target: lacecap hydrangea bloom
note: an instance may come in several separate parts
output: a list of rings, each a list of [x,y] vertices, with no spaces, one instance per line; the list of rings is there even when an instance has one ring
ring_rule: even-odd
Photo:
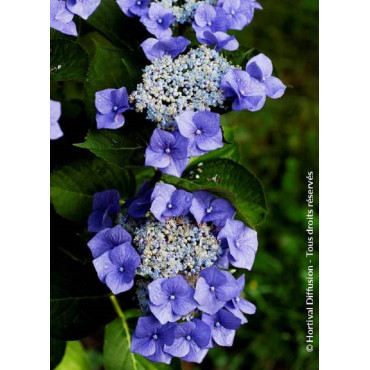
[[[257,233],[240,221],[234,220],[235,208],[226,200],[202,190],[191,193],[168,184],[158,183],[152,188],[147,181],[140,188],[136,195],[126,201],[121,209],[119,193],[113,189],[95,194],[92,213],[89,219],[89,230],[93,229],[98,232],[88,243],[98,277],[115,295],[134,288],[143,316],[138,321],[132,338],[131,351],[141,355],[154,362],[170,363],[173,356],[185,361],[201,363],[211,347],[233,345],[236,330],[248,321],[244,314],[254,314],[256,307],[242,297],[245,280],[244,274],[237,278],[228,270],[228,266],[251,269],[257,249]]]

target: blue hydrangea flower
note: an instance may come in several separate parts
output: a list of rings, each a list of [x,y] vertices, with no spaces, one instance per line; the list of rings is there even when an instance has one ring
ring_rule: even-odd
[[[175,58],[184,51],[185,51],[187,47],[190,43],[190,41],[180,35],[179,37],[164,37],[159,40],[154,38],[149,38],[142,43],[141,46],[147,58],[151,61],[157,58],[160,58],[166,54],[170,55],[172,59]]]
[[[155,129],[150,140],[150,145],[147,147],[145,155],[145,165],[150,166],[157,167],[161,172],[175,176],[179,178],[185,169],[189,161],[187,150],[188,144],[188,139],[184,138],[177,130],[172,133],[168,132],[159,129]]]
[[[171,362],[172,356],[162,350],[165,345],[171,346],[174,341],[174,331],[178,324],[172,323],[168,323],[163,325],[153,316],[148,316],[146,317],[140,317],[132,337],[131,348],[131,352],[139,354],[154,362],[162,362],[168,364]]]
[[[217,267],[213,266],[208,268],[201,270],[196,286],[194,297],[199,304],[198,308],[202,311],[211,315],[215,314],[219,309],[223,308],[228,301],[235,297],[237,286],[235,278],[229,273],[225,271],[220,271]]]
[[[248,321],[242,313],[250,314],[254,314],[256,311],[256,306],[250,302],[240,297],[243,291],[245,283],[245,276],[244,274],[237,279],[237,284],[238,288],[235,296],[233,299],[226,303],[225,308],[229,311],[235,316],[240,319],[242,324],[244,324]]]
[[[63,136],[63,133],[58,122],[61,115],[61,103],[57,101],[51,100],[50,101],[50,138],[51,140],[55,140]]]
[[[101,0],[66,0],[66,5],[69,11],[81,17],[86,20],[96,9],[99,5]]]
[[[133,280],[136,273],[136,269],[140,263],[140,258],[136,250],[132,247],[130,243],[127,242],[114,248],[110,251],[104,253],[93,261],[94,266],[101,281],[107,285],[114,294],[118,294],[126,291],[132,288],[134,282]]]
[[[174,341],[172,345],[164,345],[164,351],[184,361],[191,362],[201,363],[208,351],[207,347],[210,341],[211,329],[206,323],[198,319],[194,319],[194,320],[177,325],[174,331]]]
[[[67,9],[65,1],[59,0],[50,0],[50,27],[56,30],[68,35],[77,36],[77,30],[76,25],[73,21],[74,14]]]
[[[95,105],[98,111],[96,115],[97,127],[99,129],[116,129],[121,127],[125,124],[125,119],[122,113],[128,110],[133,109],[129,106],[127,90],[123,87],[119,89],[107,89],[96,92],[95,97]]]
[[[160,5],[156,3],[152,3],[150,7],[147,15],[142,16],[140,20],[144,25],[149,32],[154,35],[158,38],[169,37],[172,35],[172,31],[169,26],[175,21],[175,19],[171,12]]]
[[[108,190],[94,194],[93,201],[93,210],[88,219],[88,232],[98,232],[105,228],[111,228],[113,225],[113,218],[117,216],[120,210],[120,196],[117,190],[111,189],[113,190]]]
[[[222,131],[220,125],[220,118],[219,114],[208,112],[196,112],[186,111],[182,113],[175,119],[179,130],[182,136],[186,137],[189,141],[188,152],[188,156],[199,156],[205,154],[210,151],[223,147],[222,138]]]
[[[213,195],[206,191],[197,191],[193,193],[193,198],[190,210],[194,216],[198,223],[205,222],[213,222],[214,225],[220,227],[224,226],[227,219],[233,219],[236,212],[235,208],[226,200],[222,198],[215,198]]]
[[[213,33],[209,31],[202,32],[198,32],[197,37],[198,41],[205,44],[210,46],[214,46],[217,52],[223,49],[231,51],[238,49],[239,45],[238,41],[235,38],[235,36],[231,36],[224,32],[215,32]]]
[[[265,89],[267,96],[273,99],[280,98],[284,94],[286,87],[279,78],[272,76],[273,68],[272,62],[268,57],[263,54],[259,54],[249,60],[246,66],[246,70],[252,78],[256,79]]]
[[[192,25],[198,36],[198,33],[202,33],[205,31],[209,31],[213,33],[218,31],[225,32],[229,29],[229,24],[225,13],[222,8],[218,7],[213,7],[212,5],[201,3],[197,8],[194,17],[194,21]]]
[[[150,1],[151,0],[116,0],[119,6],[126,16],[131,17],[140,17],[147,14],[148,12],[148,5]]]
[[[181,275],[179,275],[168,279],[160,278],[155,280],[148,285],[150,303],[149,304],[150,309],[153,314],[160,322],[162,324],[169,322],[174,322],[193,311],[197,307],[197,303],[194,299],[194,290]]]
[[[184,216],[188,214],[192,200],[192,194],[180,189],[178,190],[172,185],[162,183],[158,183],[155,187],[153,192],[151,196],[151,200],[152,204],[150,209],[153,214],[159,221],[163,222],[169,217],[175,217]]]
[[[253,265],[258,245],[257,232],[249,227],[245,226],[243,222],[235,220],[227,219],[225,225],[218,234],[218,239],[221,240],[226,239],[229,250],[229,261],[233,266],[250,270]]]
[[[112,228],[106,228],[98,232],[87,244],[91,251],[94,258],[98,258],[100,256],[104,253],[113,249],[113,248],[125,243],[131,243],[132,238],[130,234],[119,225],[117,225]]]
[[[247,72],[234,69],[230,69],[223,77],[221,81],[220,87],[223,91],[226,98],[232,100],[232,109],[237,111],[246,109],[252,111],[259,111],[263,106],[266,99],[266,92],[259,82],[250,76]]]
[[[226,14],[230,25],[230,29],[234,29],[239,30],[243,29],[246,25],[250,24],[253,19],[254,15],[254,10],[257,9],[262,10],[262,6],[255,0],[218,0],[217,6],[222,8]]]
[[[153,190],[148,181],[145,181],[141,186],[135,196],[126,200],[124,206],[127,207],[127,214],[132,217],[136,218],[140,218],[144,217],[149,210],[151,205],[151,197]]]
[[[217,313],[213,315],[209,315],[205,313],[202,314],[202,319],[211,329],[211,337],[213,341],[217,344],[221,346],[227,346],[229,347],[233,345],[233,343],[236,331],[241,325],[241,320],[229,312],[224,309],[220,309]]]

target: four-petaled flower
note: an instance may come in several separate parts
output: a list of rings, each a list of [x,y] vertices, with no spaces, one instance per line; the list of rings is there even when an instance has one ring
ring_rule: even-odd
[[[69,11],[66,6],[66,2],[61,0],[50,0],[50,27],[68,35],[77,36],[77,30],[76,25],[73,21],[74,14]]]
[[[150,303],[149,304],[150,309],[154,316],[163,324],[170,322],[174,322],[193,311],[197,307],[197,303],[194,299],[194,290],[180,274],[176,276],[168,279],[160,278],[155,280],[148,285]]]
[[[199,156],[205,154],[210,151],[223,147],[222,138],[222,131],[220,125],[220,118],[219,114],[208,112],[196,112],[186,111],[177,116],[175,119],[181,134],[189,140],[188,153],[189,156]]]
[[[244,274],[237,279],[237,284],[238,288],[235,296],[233,299],[226,303],[225,308],[232,313],[232,314],[240,319],[242,324],[247,323],[247,320],[243,314],[243,312],[247,314],[254,314],[256,311],[256,306],[250,302],[240,297],[243,291],[245,283],[245,276]]]
[[[169,26],[176,20],[170,11],[157,3],[152,3],[149,9],[148,14],[142,16],[140,20],[145,26],[148,31],[149,32],[154,35],[158,38],[169,37],[172,35],[172,31]]]
[[[249,60],[246,66],[246,70],[252,78],[256,79],[265,89],[267,96],[273,99],[279,98],[284,94],[286,87],[279,78],[272,76],[273,68],[272,62],[268,57],[263,54],[259,54]]]
[[[87,244],[91,251],[94,258],[98,258],[100,256],[104,253],[113,249],[113,248],[125,243],[130,243],[132,239],[131,235],[119,225],[114,226],[116,227],[111,228],[107,228],[100,231],[90,240]]]
[[[51,140],[55,140],[63,136],[63,133],[58,122],[61,115],[61,103],[57,101],[51,100],[50,101],[50,138]]]
[[[203,312],[202,319],[211,329],[211,336],[213,341],[217,344],[221,346],[232,346],[234,339],[236,331],[241,325],[241,320],[229,312],[224,309],[220,309],[215,315],[209,315]]]
[[[117,2],[122,11],[129,17],[133,17],[138,16],[140,17],[148,13],[148,5],[150,1],[151,0],[117,0]]]
[[[110,251],[108,251],[92,261],[94,265],[100,280],[107,285],[114,294],[118,294],[126,291],[132,288],[134,282],[133,280],[136,273],[136,269],[140,264],[140,257],[136,251],[129,242],[127,242],[114,248]]]
[[[219,309],[223,308],[228,301],[235,297],[237,286],[235,278],[227,271],[220,271],[216,266],[211,266],[211,267],[201,270],[200,275],[197,282],[194,296],[195,300],[199,303],[198,308],[202,311],[211,315],[215,314]]]
[[[66,0],[66,5],[69,10],[73,13],[80,16],[81,17],[86,20],[96,9],[99,5],[101,0]]]
[[[226,98],[232,99],[232,110],[242,110],[247,109],[251,111],[256,111],[262,108],[266,99],[266,94],[265,90],[258,81],[251,77],[247,72],[234,69],[230,69],[223,77],[221,81],[220,87]]]
[[[218,235],[218,239],[221,240],[226,239],[229,250],[229,261],[233,266],[250,270],[253,265],[258,245],[257,235],[256,231],[244,225],[244,223],[240,221],[228,219]]]
[[[121,114],[126,111],[132,109],[129,105],[127,91],[125,87],[118,89],[107,89],[96,92],[95,97],[95,105],[98,111],[96,115],[97,127],[99,129],[115,129],[119,128],[123,126],[125,122],[125,117]]]
[[[159,40],[155,38],[149,38],[142,43],[141,46],[147,58],[151,61],[155,59],[160,58],[166,54],[170,55],[172,59],[175,58],[181,53],[186,50],[187,47],[190,43],[190,41],[180,35],[179,37],[164,37]]]
[[[177,326],[175,323],[168,323],[163,325],[153,316],[147,316],[145,317],[140,317],[132,337],[131,348],[131,352],[139,354],[154,362],[162,362],[168,364],[171,362],[172,356],[162,350],[165,345],[171,346],[174,341],[174,331]]]
[[[193,198],[190,210],[194,216],[198,223],[205,222],[213,222],[214,225],[220,227],[224,226],[227,219],[232,219],[234,216],[236,211],[234,207],[226,200],[222,198],[215,198],[213,195],[206,191],[197,191],[193,193]]]
[[[229,29],[229,23],[225,14],[222,8],[218,7],[213,7],[212,5],[201,3],[197,8],[194,17],[194,21],[192,25],[197,34],[205,31],[209,31],[213,33],[218,31],[225,32]]]
[[[153,190],[148,181],[145,181],[141,186],[135,196],[126,200],[123,207],[127,207],[127,214],[132,217],[137,218],[144,217],[149,210],[151,205],[151,197]]]
[[[150,140],[150,145],[147,147],[145,155],[145,165],[159,168],[161,172],[175,176],[179,178],[189,162],[187,146],[188,148],[188,139],[184,138],[177,130],[172,133],[159,129],[155,129]]]
[[[117,190],[111,189],[113,190],[108,190],[97,193],[94,194],[93,201],[93,211],[90,215],[88,219],[88,232],[98,232],[103,229],[112,227],[113,223],[113,218],[117,216],[120,210],[120,196]]]
[[[174,331],[174,340],[173,344],[169,346],[167,345],[164,346],[164,351],[174,356],[181,358],[182,361],[201,363],[208,351],[208,345],[210,341],[211,329],[206,323],[198,319],[194,319],[194,320],[177,325]]]

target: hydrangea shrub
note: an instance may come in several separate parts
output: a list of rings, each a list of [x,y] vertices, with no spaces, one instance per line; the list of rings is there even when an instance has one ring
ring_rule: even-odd
[[[286,86],[277,76],[271,60],[264,54],[239,44],[238,34],[252,22],[255,10],[263,8],[256,0],[153,1],[145,0],[50,0],[51,62],[50,138],[53,145],[61,145],[68,155],[55,165],[51,177],[51,199],[57,216],[66,219],[52,241],[58,245],[53,256],[51,335],[58,354],[62,353],[66,340],[76,340],[93,333],[99,326],[106,325],[103,361],[106,369],[165,368],[180,361],[201,363],[210,350],[233,345],[238,330],[257,309],[244,292],[258,249],[257,228],[263,221],[267,212],[266,200],[260,181],[238,161],[238,149],[228,128],[223,126],[222,116],[231,111],[245,110],[246,117],[263,108],[267,100],[284,96]],[[57,364],[61,356],[54,355],[52,366]]]

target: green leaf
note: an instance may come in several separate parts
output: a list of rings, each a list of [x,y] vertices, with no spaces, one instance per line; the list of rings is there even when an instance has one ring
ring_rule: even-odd
[[[66,342],[61,340],[56,339],[51,337],[50,340],[50,368],[53,369],[59,364],[62,359],[64,355],[66,346]]]
[[[124,86],[127,88],[128,93],[136,88],[136,84],[140,82],[142,72],[139,64],[135,61],[124,51],[113,47],[102,47],[98,46],[96,50],[95,54],[91,62],[87,75],[85,86],[85,100],[86,110],[91,120],[95,120],[96,109],[95,108],[95,93],[98,91],[109,88],[120,88]]]
[[[82,82],[85,78],[87,73],[89,61],[88,56],[84,49],[74,41],[66,39],[52,39],[50,42],[51,53],[50,54],[50,68],[51,78],[56,81],[77,80]]]
[[[123,167],[129,163],[134,154],[141,156],[141,162],[144,163],[144,151],[146,147],[145,143],[138,140],[134,141],[121,130],[100,130],[98,131],[89,131],[85,139],[85,143],[75,144],[75,146],[89,150],[97,156],[102,158],[108,162],[120,167]]]
[[[194,165],[189,168],[183,176],[185,178],[178,178],[167,175],[162,175],[163,181],[189,191],[200,190],[206,190],[229,200],[236,209],[239,216],[243,221],[252,227],[255,227],[262,223],[268,211],[264,192],[261,183],[251,172],[241,165],[228,159],[210,159],[212,160],[202,161],[202,166]]]
[[[92,366],[83,346],[79,341],[72,341],[67,343],[66,351],[62,361],[56,369],[57,370],[91,370]]]
[[[91,212],[93,196],[94,193],[105,190],[112,189],[117,189],[123,199],[134,194],[135,190],[135,181],[134,177],[130,171],[120,169],[103,161],[98,159],[76,162],[66,166],[59,170],[55,171],[51,174],[51,201],[57,213],[69,220],[87,222],[87,218]]]
[[[117,319],[106,326],[104,340],[103,361],[105,370],[160,370],[181,369],[181,364],[179,368],[179,362],[177,359],[173,359],[171,366],[169,365],[152,362],[139,355],[131,353],[130,349],[131,343],[131,337],[125,316],[124,316]]]

